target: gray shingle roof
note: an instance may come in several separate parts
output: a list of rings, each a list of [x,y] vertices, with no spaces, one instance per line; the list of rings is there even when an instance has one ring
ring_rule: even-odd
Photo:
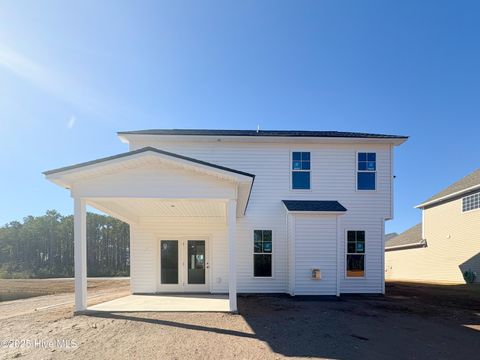
[[[377,134],[368,133],[350,132],[328,131],[311,131],[289,130],[232,130],[210,129],[147,129],[149,130],[127,131],[118,132],[118,135],[187,135],[210,136],[239,136],[270,137],[329,137],[352,138],[366,138],[389,139],[407,139],[408,136]]]
[[[385,246],[386,250],[387,250],[393,247],[407,247],[424,246],[425,242],[422,238],[422,225],[423,224],[419,223],[398,235],[387,240],[386,241]]]
[[[287,210],[292,211],[300,211],[323,212],[344,212],[348,210],[337,201],[312,200],[282,200]]]
[[[398,233],[394,232],[393,233],[389,233],[385,235],[385,241],[388,242],[388,240],[389,240],[399,235]]]
[[[473,172],[439,192],[423,202],[422,204],[434,201],[444,197],[467,189],[480,184],[480,169],[478,169]]]

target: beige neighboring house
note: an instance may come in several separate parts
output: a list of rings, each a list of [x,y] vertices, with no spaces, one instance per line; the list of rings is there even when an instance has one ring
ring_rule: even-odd
[[[422,210],[422,223],[416,225],[402,233],[386,241],[386,249],[385,263],[386,279],[413,281],[457,283],[465,283],[463,272],[470,270],[477,274],[475,281],[479,283],[480,273],[480,168],[472,173],[438,193],[416,207]]]

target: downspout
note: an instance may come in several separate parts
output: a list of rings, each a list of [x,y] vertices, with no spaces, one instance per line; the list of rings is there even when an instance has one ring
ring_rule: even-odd
[[[425,239],[425,210],[426,209],[422,208],[422,240]]]

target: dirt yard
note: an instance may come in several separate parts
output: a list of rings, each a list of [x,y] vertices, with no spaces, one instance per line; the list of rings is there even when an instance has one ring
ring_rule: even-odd
[[[51,359],[111,359],[118,358],[146,359],[191,359],[276,359],[286,357],[306,358],[363,359],[468,359],[480,358],[480,286],[449,286],[388,283],[386,296],[345,296],[340,298],[271,296],[239,296],[239,315],[213,313],[118,313],[72,316],[73,294],[58,294],[0,303],[0,358]],[[129,290],[124,282],[101,286],[89,289],[89,305],[114,297],[122,296]]]
[[[0,279],[0,302],[5,301],[21,299],[45,295],[65,293],[72,293],[74,290],[74,283],[72,278],[56,278],[54,279]],[[88,278],[88,291],[108,290],[112,288],[122,287],[127,288],[129,284],[128,278]]]

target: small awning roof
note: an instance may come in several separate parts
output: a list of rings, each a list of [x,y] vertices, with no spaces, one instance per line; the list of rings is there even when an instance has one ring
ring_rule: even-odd
[[[282,200],[283,203],[287,210],[291,212],[338,212],[345,212],[348,210],[337,201],[325,200]]]

